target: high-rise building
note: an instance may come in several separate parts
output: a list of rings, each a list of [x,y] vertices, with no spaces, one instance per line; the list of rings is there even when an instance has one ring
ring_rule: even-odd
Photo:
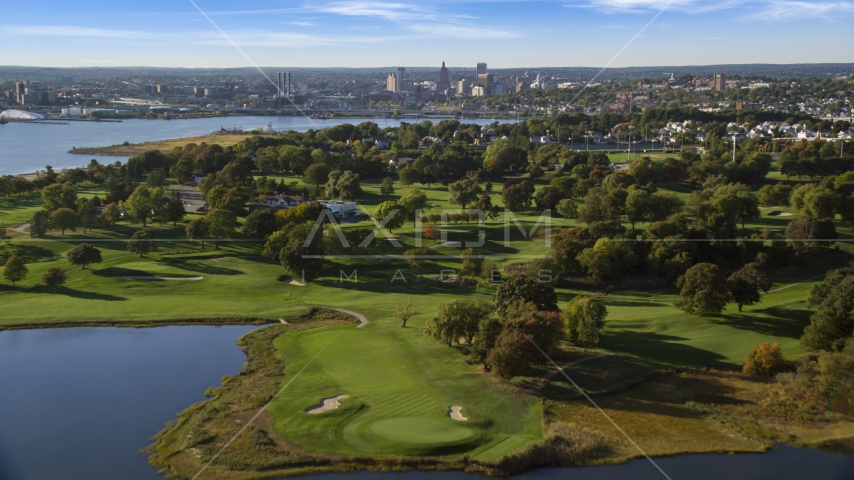
[[[494,83],[494,75],[487,73],[477,74],[477,79],[476,84],[484,88],[487,95],[491,94]]]
[[[486,74],[487,72],[487,64],[485,63],[478,63],[476,67],[476,73],[478,76],[482,74]]]
[[[465,79],[461,79],[456,82],[455,86],[456,94],[459,95],[468,95],[470,92],[469,87]]]
[[[450,89],[449,73],[443,61],[442,66],[440,71],[439,80],[436,85],[436,93],[443,93]]]
[[[405,89],[405,68],[399,67],[395,73],[390,73],[387,78],[387,91],[398,93]]]
[[[716,91],[723,91],[726,87],[726,79],[724,73],[716,73],[714,77],[713,84],[709,85]]]

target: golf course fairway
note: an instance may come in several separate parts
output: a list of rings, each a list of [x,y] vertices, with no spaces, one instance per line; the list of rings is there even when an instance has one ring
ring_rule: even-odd
[[[465,362],[458,352],[425,337],[419,328],[404,328],[390,322],[372,322],[363,329],[346,326],[327,327],[300,331],[290,331],[276,338],[275,346],[286,366],[289,375],[302,370],[302,375],[267,408],[273,419],[273,432],[286,441],[307,450],[316,452],[420,456],[451,456],[467,454],[476,459],[493,460],[518,449],[542,435],[539,401],[534,398],[508,394],[491,384],[493,380]],[[340,402],[340,407],[314,416],[305,412],[323,399],[338,395],[350,395]],[[446,416],[450,405],[460,405],[465,409],[467,421],[457,421]]]

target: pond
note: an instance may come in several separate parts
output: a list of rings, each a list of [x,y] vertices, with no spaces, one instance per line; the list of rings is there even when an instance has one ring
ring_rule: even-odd
[[[235,340],[257,326],[176,326],[144,329],[114,328],[41,329],[0,332],[0,480],[30,480],[45,479],[86,480],[101,479],[156,480],[160,478],[139,452],[151,443],[150,438],[179,412],[203,399],[206,388],[220,386],[222,376],[239,373],[246,358]],[[813,450],[783,447],[763,455],[688,455],[655,460],[672,479],[709,480],[801,479],[848,480],[854,477],[854,457]],[[627,480],[664,479],[646,460],[636,460],[623,465],[577,468],[547,468],[516,477],[520,479]],[[479,480],[486,477],[455,472],[417,472],[382,474],[371,471],[311,476],[312,480]]]

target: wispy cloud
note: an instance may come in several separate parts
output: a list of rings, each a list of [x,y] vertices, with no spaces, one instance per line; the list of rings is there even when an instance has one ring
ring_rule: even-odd
[[[750,18],[769,21],[783,21],[819,18],[818,19],[832,20],[841,15],[849,15],[854,13],[854,3],[848,2],[818,2],[796,1],[773,1],[766,4],[760,9],[761,11],[750,15]]]
[[[691,14],[697,14],[720,10],[733,9],[750,10],[743,18],[770,21],[782,21],[806,18],[817,18],[830,20],[839,15],[847,15],[854,12],[854,3],[845,1],[841,2],[835,2],[800,0],[723,0],[719,2],[704,2],[700,0],[674,0],[667,10]],[[568,3],[563,6],[570,8],[584,8],[595,12],[607,14],[619,14],[648,13],[658,11],[666,5],[669,0],[579,0],[578,3]]]
[[[315,24],[310,22],[304,21],[289,21],[287,22],[279,22],[283,24],[297,26],[308,27],[315,26]]]
[[[139,39],[152,37],[150,36],[154,35],[150,32],[123,30],[101,29],[75,26],[0,26],[0,34],[28,36],[51,36],[74,37],[107,38],[118,38]]]
[[[520,33],[506,29],[473,27],[468,25],[440,24],[414,24],[407,27],[413,31],[423,33],[435,37],[446,37],[480,39],[489,39],[518,38],[522,36]]]

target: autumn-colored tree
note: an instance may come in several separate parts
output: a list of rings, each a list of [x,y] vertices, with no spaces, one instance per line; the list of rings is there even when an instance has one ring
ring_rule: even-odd
[[[766,342],[753,349],[743,360],[743,372],[747,374],[754,375],[771,376],[783,370],[786,366],[786,362],[783,358],[780,343],[775,343],[771,344]]]

